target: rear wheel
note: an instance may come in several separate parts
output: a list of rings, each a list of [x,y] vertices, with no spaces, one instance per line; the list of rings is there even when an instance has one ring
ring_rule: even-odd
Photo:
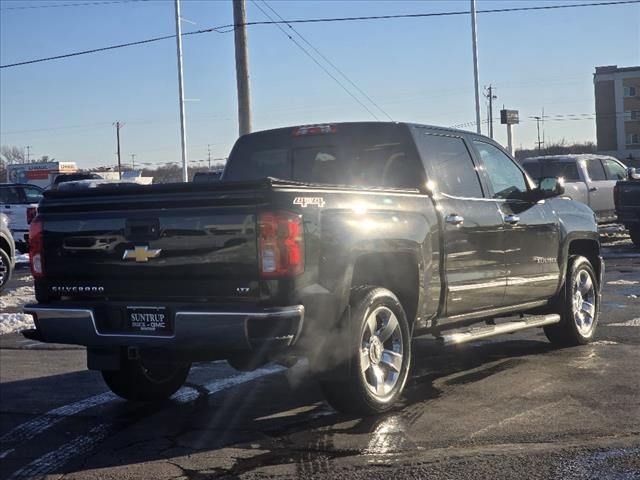
[[[599,287],[594,269],[587,258],[580,256],[570,257],[565,285],[557,298],[552,301],[555,307],[555,313],[561,314],[561,322],[544,327],[544,331],[548,339],[554,344],[560,346],[570,346],[583,345],[591,342],[594,336],[598,321],[599,309]]]
[[[190,363],[174,363],[124,359],[119,370],[109,371],[102,371],[103,379],[112,392],[125,399],[133,401],[156,402],[167,399],[183,385],[190,370]]]
[[[11,260],[8,253],[1,249],[0,250],[0,291],[2,291],[8,282],[11,276],[12,272],[12,265]]]
[[[635,227],[630,227],[629,230],[630,236],[632,241],[636,247],[640,248],[640,226],[633,226]]]
[[[350,343],[350,364],[340,368],[348,368],[348,376],[339,380],[321,380],[321,387],[328,402],[336,409],[343,412],[365,415],[381,413],[391,408],[402,392],[409,372],[411,353],[410,329],[402,306],[396,296],[390,290],[375,287],[365,290],[355,290],[351,300],[351,312],[352,330],[355,334]]]

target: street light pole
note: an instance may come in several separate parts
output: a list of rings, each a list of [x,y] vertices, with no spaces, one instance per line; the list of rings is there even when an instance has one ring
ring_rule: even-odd
[[[473,52],[474,74],[475,100],[477,133],[481,134],[480,108],[479,76],[477,43],[476,20],[476,0],[471,0],[471,13],[472,35]]]
[[[175,0],[175,15],[176,29],[177,51],[178,85],[179,83],[179,100],[180,120],[181,136],[182,176],[183,182],[188,182],[186,139],[185,114],[184,99],[183,67],[182,56],[182,41],[180,7],[180,0]]]

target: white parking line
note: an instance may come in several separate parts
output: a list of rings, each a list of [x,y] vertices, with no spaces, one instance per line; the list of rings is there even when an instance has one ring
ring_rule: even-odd
[[[101,394],[93,396],[77,402],[53,409],[29,421],[19,425],[5,434],[0,439],[0,443],[10,443],[23,442],[27,441],[70,416],[94,407],[118,399],[116,395],[110,392],[106,392]]]
[[[79,436],[70,441],[60,448],[52,451],[42,456],[20,469],[14,472],[9,478],[9,480],[38,477],[43,476],[59,468],[69,461],[71,458],[85,454],[92,450],[95,445],[106,438],[110,431],[109,425],[105,424],[101,424],[91,429],[86,435]]]
[[[113,426],[109,424],[101,424],[91,429],[86,435],[79,436],[68,442],[63,446],[44,455],[34,460],[24,467],[16,471],[9,479],[31,478],[44,475],[61,467],[73,458],[88,453],[109,435]],[[79,402],[52,410],[43,415],[12,430],[0,438],[0,442],[11,441],[25,441],[44,431],[68,416],[117,398],[113,393],[107,392]],[[202,386],[210,395],[259,378],[286,370],[283,366],[270,366],[222,379],[212,381]],[[200,393],[195,388],[184,386],[171,398],[179,403],[187,403],[196,399]],[[57,411],[58,418],[48,418],[48,416]],[[0,453],[8,456],[11,451]]]

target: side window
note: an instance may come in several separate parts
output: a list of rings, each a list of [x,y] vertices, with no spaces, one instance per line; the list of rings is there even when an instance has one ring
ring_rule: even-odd
[[[470,154],[462,138],[427,134],[417,134],[416,138],[419,151],[425,162],[430,166],[434,176],[432,180],[436,182],[438,191],[454,196],[474,198],[482,198],[483,194],[478,174]]]
[[[604,159],[602,160],[605,170],[607,179],[612,180],[626,180],[626,170],[618,163],[612,160],[608,159]]]
[[[39,203],[41,200],[43,196],[42,192],[39,189],[30,187],[25,187],[23,191],[24,193],[26,203]]]
[[[21,204],[22,202],[21,198],[20,193],[16,187],[7,186],[9,187],[0,187],[0,203],[7,204]]]
[[[589,177],[592,181],[602,181],[606,180],[606,177],[604,169],[599,159],[593,159],[587,161],[587,170]]]
[[[474,144],[479,153],[483,163],[494,192],[493,198],[509,199],[516,198],[522,198],[528,191],[526,178],[523,173],[513,161],[505,154],[493,145],[479,141],[474,140]]]

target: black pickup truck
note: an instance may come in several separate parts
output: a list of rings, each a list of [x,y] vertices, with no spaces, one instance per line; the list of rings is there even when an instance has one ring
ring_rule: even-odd
[[[618,221],[625,225],[635,246],[640,248],[640,171],[634,168],[629,168],[627,173],[628,175],[628,180],[619,180],[614,187],[614,197],[615,209]]]
[[[85,191],[47,192],[31,228],[31,260],[38,303],[24,309],[35,317],[36,329],[24,332],[30,339],[87,346],[89,369],[101,370],[107,385],[126,399],[154,401],[168,397],[182,385],[193,361],[226,359],[237,369],[250,369],[270,360],[287,365],[306,357],[329,402],[339,410],[369,414],[387,410],[401,394],[410,369],[413,336],[431,334],[447,345],[541,326],[552,343],[563,346],[590,343],[597,325],[603,267],[594,213],[584,205],[560,196],[564,191],[556,178],[542,179],[539,188],[498,144],[480,135],[450,129],[402,123],[339,123],[277,129],[243,136],[235,144],[220,182],[144,186],[124,184],[102,186]]]

